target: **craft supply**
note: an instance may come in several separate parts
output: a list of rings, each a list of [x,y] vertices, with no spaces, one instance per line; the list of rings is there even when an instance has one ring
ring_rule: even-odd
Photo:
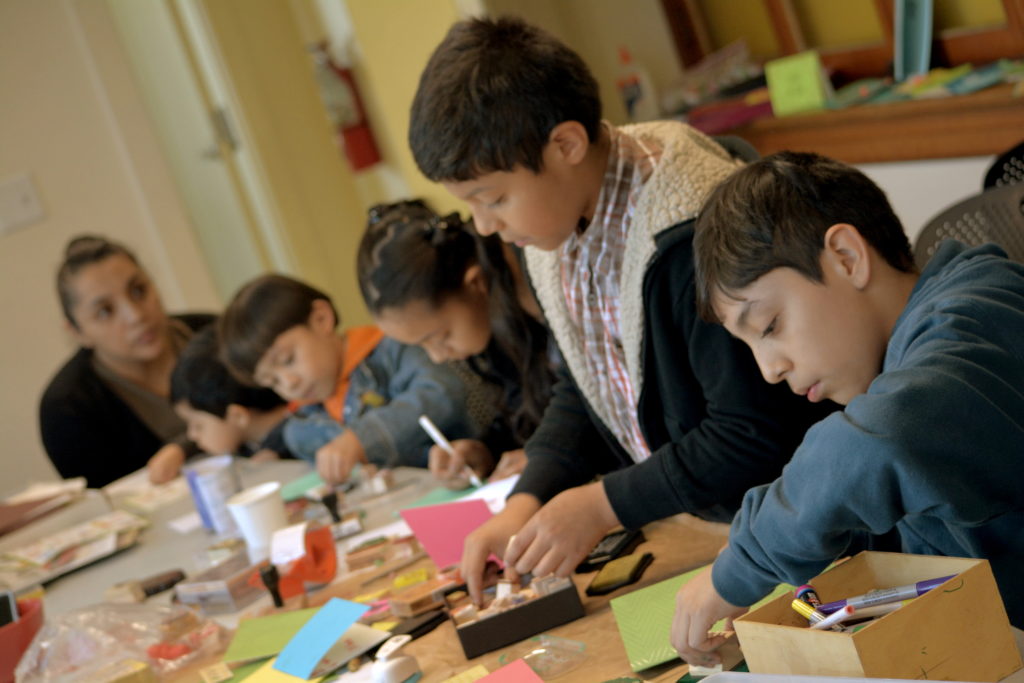
[[[633,552],[638,545],[646,540],[641,530],[622,530],[608,533],[577,567],[575,571],[580,574],[596,570],[611,560]]]
[[[413,657],[402,652],[401,649],[412,640],[411,635],[396,635],[389,639],[379,648],[372,669],[372,678],[375,683],[402,683],[421,673],[417,660]]]
[[[419,423],[435,443],[452,457],[457,457],[456,453],[452,445],[436,426],[429,417],[425,415],[421,415],[419,419]],[[467,464],[463,469],[464,476],[466,476],[474,487],[479,488],[483,486],[483,482]]]
[[[818,630],[832,629],[833,626],[841,625],[841,623],[849,619],[854,615],[855,609],[851,605],[847,605],[816,623],[812,623],[810,628]]]
[[[367,610],[367,606],[333,597],[317,611],[302,627],[288,643],[278,656],[274,666],[276,670],[304,679],[310,678],[317,669],[321,659],[325,656]]]
[[[604,565],[595,576],[586,590],[586,594],[592,596],[607,594],[622,587],[636,582],[654,559],[652,553],[634,554],[613,560]]]
[[[337,492],[332,489],[327,492],[321,499],[321,501],[326,508],[332,520],[332,522],[336,524],[341,522],[341,516],[338,509],[338,497]]]
[[[279,588],[280,577],[276,566],[272,564],[265,564],[260,566],[259,570],[260,578],[270,594],[275,607],[280,608],[284,606],[281,594]]]
[[[819,610],[824,614],[829,614],[848,604],[858,609],[871,606],[901,601],[914,598],[927,592],[953,578],[956,575],[950,575],[901,586],[875,590],[861,595],[823,604]]]
[[[898,602],[894,602],[859,608],[855,608],[852,619],[873,618],[887,615],[899,609],[909,603],[911,600],[905,600]],[[850,604],[848,607],[852,607]]]
[[[815,608],[818,608],[823,604],[814,588],[808,584],[804,584],[797,588],[795,592],[795,597],[805,602]]]
[[[227,500],[241,489],[240,481],[234,468],[232,455],[220,455],[206,458],[184,466],[182,472],[193,498],[194,504],[204,526],[218,534],[229,534],[235,530],[235,524],[226,506]]]
[[[420,543],[439,569],[460,564],[465,540],[469,534],[493,516],[486,502],[475,499],[403,510],[399,513],[413,531]]]

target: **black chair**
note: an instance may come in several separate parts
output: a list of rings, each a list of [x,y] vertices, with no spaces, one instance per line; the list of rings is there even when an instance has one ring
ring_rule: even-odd
[[[1024,140],[1016,146],[1000,155],[989,168],[983,181],[983,189],[1015,184],[1024,181]]]
[[[935,252],[939,244],[946,239],[955,239],[972,246],[993,242],[1003,248],[1011,259],[1024,263],[1024,182],[990,189],[947,208],[929,221],[918,236],[914,248],[915,261],[919,267],[923,267]]]

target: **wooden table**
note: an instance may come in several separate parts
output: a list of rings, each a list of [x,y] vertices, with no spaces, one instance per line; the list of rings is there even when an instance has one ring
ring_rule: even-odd
[[[562,682],[596,683],[621,676],[635,676],[652,681],[674,681],[686,671],[686,665],[679,661],[644,671],[642,676],[632,673],[609,603],[610,599],[711,562],[728,538],[728,525],[705,522],[688,515],[681,515],[646,526],[643,530],[648,540],[638,548],[638,552],[651,552],[655,559],[638,583],[605,596],[589,597],[582,593],[594,574],[573,575],[585,608],[585,617],[546,632],[552,635],[586,643],[586,658],[582,665],[555,680]],[[429,634],[408,645],[404,650],[416,657],[422,670],[424,683],[440,682],[479,663],[492,672],[522,653],[523,646],[510,645],[467,662],[451,622],[446,622]]]

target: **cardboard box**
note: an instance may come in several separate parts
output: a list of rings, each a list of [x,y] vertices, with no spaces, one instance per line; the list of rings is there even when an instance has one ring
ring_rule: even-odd
[[[852,634],[808,629],[807,622],[791,608],[792,595],[783,596],[737,619],[733,624],[751,673],[970,681],[998,681],[1023,666],[992,572],[986,560],[871,552],[863,552],[810,581],[824,603],[858,595],[874,589],[901,586],[956,573],[951,580]]]
[[[541,632],[582,617],[584,612],[576,586],[570,581],[567,586],[548,595],[541,596],[499,614],[454,627],[467,659],[471,659],[483,654],[533,636]]]
[[[248,578],[256,571],[256,567],[250,563],[247,552],[242,551],[229,559],[197,575],[188,578],[174,586],[179,601],[185,604],[196,605],[207,615],[236,612],[256,600],[265,590],[251,585]]]

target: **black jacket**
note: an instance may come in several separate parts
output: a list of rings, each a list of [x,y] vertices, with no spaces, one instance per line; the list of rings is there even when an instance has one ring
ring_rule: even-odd
[[[696,310],[693,255],[693,221],[686,221],[662,232],[656,237],[657,252],[645,271],[643,285],[644,328],[642,352],[643,386],[638,405],[638,422],[653,455],[642,463],[634,463],[580,394],[567,370],[562,370],[541,424],[526,446],[529,462],[513,493],[528,492],[545,502],[562,490],[585,483],[604,473],[604,487],[621,524],[631,529],[684,511],[714,521],[730,521],[748,488],[775,480],[801,440],[806,429],[836,408],[835,404],[813,405],[792,393],[785,384],[772,386],[764,381],[749,349],[719,325],[701,321]]]
[[[55,375],[42,396],[39,409],[40,432],[44,446],[52,463],[63,478],[84,476],[89,487],[98,488],[142,468],[164,443],[96,373],[92,363],[92,350],[82,348],[78,350]],[[193,332],[212,322],[216,316],[205,314],[186,314],[173,317],[184,322]]]

